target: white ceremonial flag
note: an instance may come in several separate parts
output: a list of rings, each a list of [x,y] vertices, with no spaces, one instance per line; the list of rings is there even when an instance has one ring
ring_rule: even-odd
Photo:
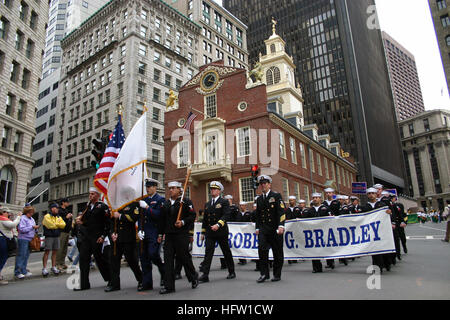
[[[139,200],[143,198],[144,182],[147,177],[146,163],[147,159],[146,126],[146,111],[135,124],[122,147],[110,174],[108,182],[106,198],[107,203],[113,211],[118,211],[124,208],[131,203]]]

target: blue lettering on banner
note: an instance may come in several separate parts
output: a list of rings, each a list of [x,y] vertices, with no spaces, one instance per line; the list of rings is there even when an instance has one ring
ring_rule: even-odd
[[[329,229],[328,238],[328,240],[327,247],[334,246],[332,247],[337,247],[338,245],[336,241],[335,235],[334,234],[333,229]],[[332,246],[331,244],[330,246],[330,242],[333,242]]]
[[[244,233],[244,243],[243,248],[248,249],[250,249],[251,245],[251,242],[252,234],[248,233]]]
[[[382,239],[379,236],[378,229],[379,231],[379,226],[381,222],[382,221],[375,221],[377,222],[370,223],[370,227],[371,226],[374,233],[374,241],[379,241]]]
[[[338,232],[339,232],[339,236],[340,240],[339,246],[347,246],[350,242],[350,234],[346,227],[339,227],[341,228],[337,228]],[[343,232],[345,232],[346,236],[346,241],[342,240],[344,239],[342,231]]]
[[[232,248],[232,239],[233,235],[234,234],[230,233],[228,235],[228,241],[230,249]]]
[[[360,235],[362,236],[361,243],[365,243],[370,242],[370,236],[368,232],[370,231],[370,225],[362,225],[360,226],[362,234]]]
[[[360,227],[353,226],[347,227],[339,227],[335,229],[330,228],[326,230],[319,229],[311,230],[303,230],[305,247],[306,249],[310,248],[333,247],[344,247],[350,245],[356,245],[366,243],[373,241],[380,241],[381,239],[379,235],[379,229],[381,221],[377,221],[369,224],[358,226]],[[286,247],[291,250],[295,245],[295,239],[292,232],[286,232],[285,239]],[[361,230],[360,234],[356,230]],[[373,232],[373,238],[370,236]]]
[[[205,241],[203,240],[201,240],[201,232],[197,232],[197,240],[196,242],[198,247],[206,246]]]
[[[259,244],[258,238],[255,232],[253,235],[254,240],[252,249],[258,249],[258,242]]]
[[[285,235],[285,240],[286,246],[289,250],[290,249],[294,248],[295,241],[293,236],[293,232],[286,232]]]
[[[313,234],[311,230],[304,230],[305,240],[305,248],[310,248],[314,247]]]
[[[315,232],[316,240],[316,244],[315,246],[316,248],[325,247],[324,241],[323,238],[324,233],[323,230],[319,229],[313,230],[314,234]],[[320,244],[319,242],[320,239]]]
[[[352,236],[352,240],[351,245],[355,245],[360,243],[360,236],[358,236],[357,242],[355,236],[355,231],[356,227],[355,226],[351,226],[350,228]]]
[[[242,244],[243,237],[241,233],[237,233],[234,238],[234,244],[235,248],[240,248]],[[239,243],[238,241],[239,238]]]

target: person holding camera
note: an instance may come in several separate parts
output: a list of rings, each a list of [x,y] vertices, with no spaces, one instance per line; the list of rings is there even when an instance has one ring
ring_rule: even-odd
[[[19,213],[14,221],[10,220],[11,215],[11,211],[6,207],[2,207],[0,211],[1,212],[0,219],[0,285],[5,285],[9,283],[1,276],[1,272],[6,263],[9,256],[10,251],[8,243],[14,241],[14,230],[19,224],[21,219],[22,213]]]

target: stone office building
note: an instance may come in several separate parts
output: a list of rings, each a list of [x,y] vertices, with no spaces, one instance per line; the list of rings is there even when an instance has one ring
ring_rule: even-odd
[[[48,2],[43,0],[37,1],[33,0],[19,1],[5,0],[0,2],[0,130],[1,134],[0,157],[0,203],[14,211],[21,211],[26,199],[30,183],[31,171],[35,161],[31,158],[33,142],[36,134],[35,125],[39,81],[41,76],[42,58],[45,41],[45,36],[48,19]]]
[[[405,160],[409,190],[409,195],[415,198],[419,207],[443,210],[445,205],[450,204],[450,112],[446,110],[431,110],[399,122],[400,134],[402,138],[403,150]]]

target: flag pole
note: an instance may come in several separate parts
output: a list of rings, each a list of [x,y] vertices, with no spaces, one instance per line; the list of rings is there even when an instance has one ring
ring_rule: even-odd
[[[142,167],[141,176],[142,180],[141,185],[141,198],[145,197],[144,196],[144,173],[145,169],[144,166],[144,162],[142,162]],[[144,209],[140,207],[140,222],[141,227],[140,228],[142,232],[144,229],[144,212],[143,214]],[[143,114],[145,114],[148,110],[147,106],[147,102],[145,99],[143,109]],[[140,239],[140,251],[142,257],[143,251],[143,240]]]
[[[186,190],[187,186],[191,173],[191,166],[187,169],[187,173],[186,178],[184,184],[183,190],[180,203],[180,206],[177,217],[177,222],[180,221],[181,213],[184,201],[184,197]]]
[[[123,108],[121,103],[118,108],[118,114],[120,123],[122,123],[122,120]],[[114,222],[114,233],[117,234],[117,220],[115,217]],[[117,241],[114,241],[113,248],[113,255],[116,256],[116,245]]]

